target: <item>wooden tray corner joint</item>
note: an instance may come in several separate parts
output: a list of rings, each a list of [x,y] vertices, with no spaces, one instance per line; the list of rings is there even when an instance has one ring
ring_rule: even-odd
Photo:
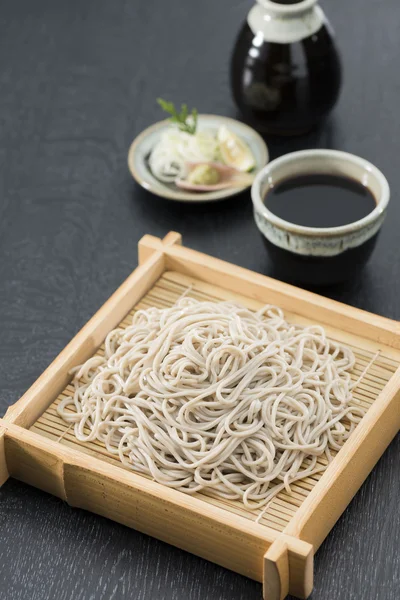
[[[264,600],[282,600],[289,593],[300,598],[308,598],[313,588],[313,556],[400,427],[400,328],[398,323],[330,300],[183,247],[179,233],[171,232],[162,240],[146,234],[139,243],[139,266],[81,330],[18,402],[11,407],[0,421],[0,486],[11,476],[65,499],[70,505],[95,512],[170,543],[263,583]],[[182,294],[201,299],[232,299],[254,309],[266,303],[276,304],[284,310],[288,320],[300,323],[321,323],[326,329],[329,336],[351,346],[357,358],[352,377],[359,382],[354,393],[355,400],[368,411],[345,445],[322,473],[293,484],[291,493],[281,492],[262,515],[248,510],[239,502],[214,499],[202,494],[190,496],[168,488],[126,469],[97,442],[82,444],[76,440],[71,429],[56,413],[57,402],[70,393],[70,370],[100,350],[107,333],[116,326],[125,327],[135,309],[172,306]]]

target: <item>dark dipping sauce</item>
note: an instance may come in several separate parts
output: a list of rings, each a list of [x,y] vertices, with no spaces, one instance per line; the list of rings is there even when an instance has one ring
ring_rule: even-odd
[[[361,219],[373,211],[376,206],[375,198],[369,189],[356,180],[339,176],[324,174],[306,174],[283,180],[269,189],[264,199],[265,206],[277,216],[296,225],[318,228],[327,228],[343,226]]]

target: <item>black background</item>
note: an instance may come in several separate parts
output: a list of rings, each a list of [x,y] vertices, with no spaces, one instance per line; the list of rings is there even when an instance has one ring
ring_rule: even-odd
[[[249,0],[2,0],[0,8],[0,318],[0,414],[21,395],[137,264],[137,242],[145,232],[161,236],[172,229],[182,232],[186,245],[265,274],[273,273],[253,222],[249,194],[213,205],[192,206],[170,203],[149,195],[132,181],[125,162],[130,141],[145,127],[162,117],[154,99],[159,96],[196,106],[202,112],[236,116],[228,85],[228,59],[235,35],[251,4]],[[95,600],[99,599],[159,600],[247,600],[261,598],[261,585],[112,522],[70,507],[57,499],[10,479],[0,491],[0,598],[16,600]],[[330,147],[354,152],[371,160],[386,173],[393,190],[388,218],[371,262],[355,281],[321,292],[350,304],[396,319],[400,317],[399,235],[400,133],[399,121],[400,73],[398,64],[400,7],[398,0],[325,0],[323,5],[337,33],[345,64],[345,84],[339,105],[322,130],[296,140],[268,140],[272,157],[291,150],[312,147]],[[400,477],[398,436],[317,554],[313,600],[395,600],[400,597],[399,514]]]

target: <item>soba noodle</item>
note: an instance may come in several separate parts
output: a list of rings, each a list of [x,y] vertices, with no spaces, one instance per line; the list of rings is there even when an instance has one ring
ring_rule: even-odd
[[[268,306],[256,312],[228,302],[214,303],[182,298],[172,308],[139,310],[135,314],[130,327],[111,331],[106,339],[104,356],[95,356],[74,370],[74,396],[66,398],[59,404],[58,411],[65,421],[73,423],[76,439],[85,442],[98,440],[126,466],[167,486],[189,493],[201,492],[228,499],[240,499],[249,508],[263,507],[284,488],[290,492],[290,484],[322,470],[320,456],[332,460],[331,450],[339,450],[363,414],[362,409],[349,406],[352,397],[350,371],[356,361],[351,350],[327,339],[324,329],[318,326],[303,327],[287,323],[280,308]]]

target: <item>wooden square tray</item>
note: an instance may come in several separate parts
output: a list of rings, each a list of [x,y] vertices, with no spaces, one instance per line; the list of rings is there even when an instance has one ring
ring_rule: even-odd
[[[361,485],[400,427],[400,327],[398,323],[333,301],[182,247],[180,235],[172,232],[162,240],[147,235],[139,242],[139,266],[67,346],[20,400],[8,410],[4,419],[0,419],[0,486],[10,475],[58,496],[74,506],[92,511],[149,534],[263,583],[265,600],[282,600],[288,593],[307,599],[313,588],[313,555]],[[127,326],[130,316],[136,309],[150,306],[165,307],[173,305],[182,294],[201,299],[234,299],[254,310],[267,302],[283,308],[289,321],[305,324],[318,323],[323,325],[331,338],[351,345],[357,359],[352,376],[357,383],[354,393],[355,401],[367,409],[367,413],[344,446],[329,465],[320,461],[325,467],[324,472],[293,484],[291,494],[282,491],[262,514],[247,510],[240,502],[215,499],[203,494],[192,496],[165,487],[125,468],[98,442],[82,444],[74,438],[72,429],[58,415],[55,409],[61,398],[71,394],[69,370],[102,350],[102,344],[107,333],[118,325]]]

